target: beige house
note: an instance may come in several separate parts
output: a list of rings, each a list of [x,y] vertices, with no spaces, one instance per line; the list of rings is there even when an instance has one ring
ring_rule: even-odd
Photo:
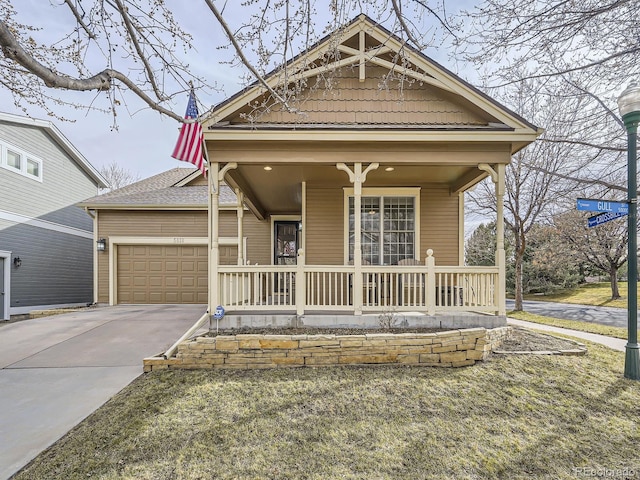
[[[210,165],[208,181],[180,168],[82,204],[95,215],[97,238],[105,238],[107,251],[97,252],[96,301],[114,303],[207,303],[211,311],[219,304],[238,319],[281,314],[300,319],[313,316],[360,315],[376,312],[412,312],[432,316],[475,312],[505,318],[505,269],[502,212],[505,167],[513,154],[535,140],[540,130],[405,43],[363,15],[338,33],[332,35],[266,78],[270,86],[277,90],[286,71],[288,106],[273,101],[270,93],[260,83],[247,88],[216,107],[203,126]],[[494,181],[499,212],[495,267],[464,267],[464,192],[488,176]]]

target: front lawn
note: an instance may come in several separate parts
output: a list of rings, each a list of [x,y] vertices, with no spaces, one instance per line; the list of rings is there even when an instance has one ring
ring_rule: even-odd
[[[308,368],[255,371],[165,371],[143,375],[39,457],[15,478],[20,479],[296,479],[502,479],[533,478],[576,479],[578,469],[633,469],[640,471],[640,383],[622,379],[624,354],[589,343],[589,353],[584,357],[518,356],[495,357],[476,366],[458,369],[403,367]]]
[[[583,321],[561,319],[539,315],[523,311],[511,311],[506,314],[510,318],[563,328],[581,331],[623,339],[627,339],[628,334],[627,328],[605,325]]]
[[[559,292],[554,294],[544,295],[525,295],[526,300],[552,301],[554,302],[569,303],[585,305],[604,306],[622,308],[627,308],[627,304],[628,286],[627,282],[619,282],[619,292],[622,298],[614,300],[611,299],[611,288],[609,282],[583,284],[576,288]]]

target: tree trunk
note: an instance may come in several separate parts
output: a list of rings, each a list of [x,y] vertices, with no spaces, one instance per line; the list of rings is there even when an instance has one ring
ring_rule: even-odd
[[[515,255],[514,261],[515,271],[515,280],[514,284],[515,292],[515,304],[514,311],[523,311],[523,254],[516,250]]]
[[[611,298],[614,300],[621,298],[619,291],[618,281],[617,276],[617,268],[611,265],[609,270],[611,289],[612,294]]]

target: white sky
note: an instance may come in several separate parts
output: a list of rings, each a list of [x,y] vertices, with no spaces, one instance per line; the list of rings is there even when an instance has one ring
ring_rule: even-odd
[[[112,130],[113,118],[108,114],[95,111],[74,110],[69,108],[55,107],[58,114],[73,121],[72,123],[49,118],[43,110],[30,106],[27,111],[31,117],[52,121],[88,160],[97,169],[114,161],[142,179],[169,169],[188,165],[170,157],[178,135],[179,123],[145,107],[140,101],[130,96],[127,98],[130,115],[121,107],[117,120],[118,130]],[[168,5],[175,4],[176,16],[187,31],[193,34],[197,51],[190,54],[189,60],[192,68],[224,89],[224,93],[217,93],[207,97],[199,96],[206,109],[232,95],[241,88],[240,78],[244,70],[217,63],[221,56],[231,55],[211,47],[222,43],[223,33],[208,10],[199,7],[197,13],[183,11],[186,2],[178,0],[167,0]],[[61,21],[56,15],[69,15],[64,7],[53,8],[41,0],[14,0],[14,6],[19,12],[19,19],[25,23],[43,28],[41,34],[59,37]],[[0,89],[0,111],[22,115],[22,111],[16,108],[9,92]],[[444,66],[455,72],[457,68],[446,59],[447,52],[442,50],[426,52]],[[174,110],[182,114],[186,108],[187,97],[186,93],[181,104],[175,106]],[[73,94],[92,97],[96,93]],[[470,0],[455,3],[458,8]],[[233,21],[232,12],[228,12],[229,19]]]

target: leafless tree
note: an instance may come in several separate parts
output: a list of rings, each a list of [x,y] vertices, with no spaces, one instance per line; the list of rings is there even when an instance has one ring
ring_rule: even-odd
[[[568,119],[569,124],[560,131],[548,127],[544,141],[585,147],[581,151],[598,159],[570,177],[585,183],[608,182],[606,177],[624,168],[626,143],[625,131],[617,112],[616,99],[630,80],[638,77],[640,70],[640,13],[636,3],[625,0],[584,0],[580,2],[557,0],[482,0],[475,8],[461,13],[459,20],[463,30],[456,38],[457,54],[485,69],[484,80],[487,86],[496,87],[511,85],[535,79],[545,85],[546,92],[560,101],[565,98],[580,98],[581,110],[580,114]]]
[[[145,106],[182,122],[184,101],[174,102],[175,97],[192,88],[209,92],[213,87],[204,74],[191,67],[189,60],[198,63],[197,43],[180,18],[185,12],[175,10],[164,0],[69,0],[42,3],[37,9],[47,9],[59,22],[60,38],[51,38],[52,33],[42,31],[43,26],[19,16],[27,7],[16,0],[0,0],[0,87],[12,93],[15,104],[25,109],[32,103],[56,116],[56,104],[65,103],[84,108],[103,108],[114,116],[134,98],[141,99]],[[247,82],[260,82],[276,101],[289,110],[296,109],[288,104],[297,92],[285,68],[280,84],[275,87],[265,82],[264,75],[290,60],[329,32],[338,31],[359,12],[365,13],[418,48],[439,43],[440,31],[453,36],[453,30],[448,26],[444,0],[328,0],[323,4],[306,0],[250,0],[240,3],[208,0],[190,1],[187,9],[191,17],[209,18],[211,37],[205,42],[207,51],[216,51],[219,62],[243,66]],[[85,93],[81,95],[63,95],[62,90]],[[322,62],[316,58],[308,62]]]
[[[100,193],[104,193],[110,191],[115,190],[140,180],[140,176],[123,167],[113,160],[111,163],[103,166],[99,169],[101,175],[106,179],[110,186],[110,188],[104,190]]]
[[[625,218],[616,219],[589,229],[587,223],[588,214],[576,211],[569,211],[555,217],[553,221],[558,238],[567,244],[572,246],[575,255],[591,266],[608,274],[610,278],[611,290],[611,298],[616,299],[620,298],[618,283],[618,271],[627,260],[627,254],[628,230]]]
[[[579,2],[560,0],[484,0],[473,9],[464,13],[470,27],[470,35],[462,35],[459,45],[469,58],[487,65],[497,65],[500,70],[495,78],[508,83],[535,78],[548,78],[578,74],[583,78],[597,78],[604,88],[611,88],[639,75],[640,65],[637,60],[640,53],[640,14],[637,3],[627,0],[583,0]]]
[[[583,167],[590,159],[580,158],[575,151],[575,146],[565,143],[538,141],[514,155],[511,163],[506,170],[505,215],[505,224],[513,236],[515,279],[515,310],[522,310],[523,292],[523,261],[527,244],[527,235],[536,224],[549,219],[552,214],[559,209],[565,209],[570,202],[577,182],[562,179],[561,175],[570,178]],[[505,99],[510,105],[514,105],[528,118],[552,131],[558,132],[566,125],[567,115],[574,116],[580,111],[580,99],[565,98],[561,104],[544,93],[543,85],[538,81],[529,81],[521,84],[512,90]],[[471,200],[471,211],[496,213],[496,200],[493,185],[484,181],[476,190],[469,195]]]

